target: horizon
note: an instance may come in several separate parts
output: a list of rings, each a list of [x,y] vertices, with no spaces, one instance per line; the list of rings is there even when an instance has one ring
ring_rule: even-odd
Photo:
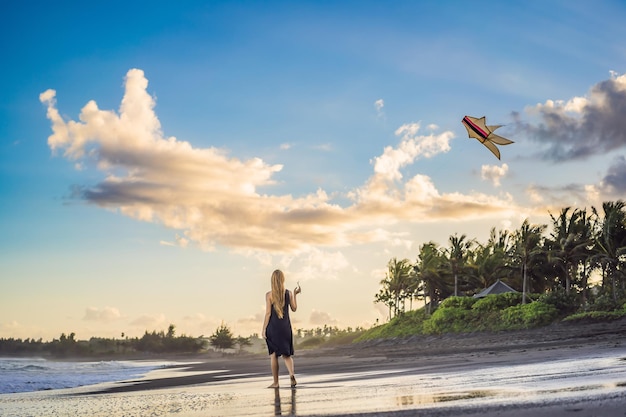
[[[460,1],[443,4],[352,2],[331,5],[277,2],[194,2],[150,8],[124,3],[93,5],[10,4],[1,7],[7,23],[0,30],[5,65],[0,83],[1,190],[0,219],[0,338],[52,339],[73,331],[78,338],[136,336],[175,324],[179,334],[210,335],[223,321],[237,335],[260,333],[272,270],[283,269],[288,289],[302,283],[298,311],[291,316],[294,328],[365,327],[386,319],[386,307],[373,302],[391,258],[415,260],[420,244],[433,241],[445,247],[451,234],[486,242],[490,229],[516,230],[527,217],[531,223],[550,224],[550,215],[565,207],[588,208],[626,196],[626,120],[620,112],[626,102],[625,5],[610,0],[584,4],[563,1],[516,4],[480,2],[477,8],[459,10]],[[496,133],[515,142],[501,147],[500,161],[461,124],[465,116],[486,117],[487,125],[502,125]],[[475,19],[487,25],[470,26]]]

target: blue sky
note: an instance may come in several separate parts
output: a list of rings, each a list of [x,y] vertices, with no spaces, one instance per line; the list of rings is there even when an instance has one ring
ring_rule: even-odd
[[[175,323],[181,333],[210,335],[222,321],[244,336],[261,330],[264,297],[273,268],[284,269],[290,288],[300,280],[303,290],[294,327],[370,325],[385,318],[385,309],[372,303],[391,257],[415,259],[420,245],[432,239],[443,246],[454,232],[485,241],[491,227],[516,229],[525,218],[544,223],[563,206],[588,207],[626,195],[625,133],[626,85],[626,5],[617,1],[553,1],[475,2],[380,2],[108,2],[97,5],[69,1],[59,5],[48,2],[16,2],[0,5],[0,176],[0,337],[57,337],[62,332],[76,332],[77,337],[135,335]],[[501,148],[501,161],[468,135],[460,121],[466,113],[503,126],[497,132],[516,142]]]

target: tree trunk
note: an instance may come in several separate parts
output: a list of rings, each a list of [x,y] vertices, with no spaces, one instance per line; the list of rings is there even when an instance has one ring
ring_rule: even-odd
[[[582,281],[582,304],[585,304],[587,300],[588,294],[588,283],[587,266],[586,262],[583,262]]]
[[[526,268],[526,264],[524,261],[523,266],[523,293],[522,304],[524,304],[526,303],[527,279]]]

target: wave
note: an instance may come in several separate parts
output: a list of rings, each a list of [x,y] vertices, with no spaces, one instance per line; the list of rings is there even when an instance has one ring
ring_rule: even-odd
[[[163,362],[104,361],[92,362],[62,362],[48,361],[44,359],[0,358],[0,394],[71,388],[105,382],[121,381],[142,376],[152,370],[169,365]]]

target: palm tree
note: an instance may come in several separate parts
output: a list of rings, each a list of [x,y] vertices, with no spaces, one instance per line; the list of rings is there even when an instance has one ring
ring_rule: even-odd
[[[615,202],[607,202],[603,203],[603,210],[604,214],[603,219],[600,225],[600,229],[595,241],[595,245],[597,253],[597,261],[599,262],[611,281],[611,284],[614,302],[617,303],[618,299],[617,294],[617,281],[623,277],[623,258],[626,253],[626,204],[622,200]],[[605,277],[603,272],[603,286],[605,286]],[[594,214],[598,215],[597,210],[592,208]],[[622,281],[622,288],[624,285],[623,278]]]
[[[476,282],[476,289],[480,288],[485,289],[503,277],[509,267],[509,258],[512,247],[511,240],[511,236],[507,230],[501,230],[496,233],[496,229],[492,228],[490,232],[490,236],[486,244],[477,244],[476,249],[470,252],[472,258],[469,262],[473,272],[473,277]]]
[[[419,252],[418,259],[414,267],[416,279],[418,279],[422,282],[424,290],[424,298],[428,297],[427,310],[430,314],[432,306],[437,304],[442,297],[442,293],[446,292],[445,283],[442,278],[442,267],[443,261],[442,256],[437,244],[433,242],[429,242],[422,245]]]
[[[385,303],[389,308],[389,317],[390,319],[405,311],[405,303],[407,298],[413,298],[413,284],[411,278],[413,274],[413,267],[408,259],[403,259],[399,261],[393,257],[388,263],[388,270],[385,278],[380,282],[383,287],[376,296],[376,301]]]
[[[556,217],[550,214],[553,224],[553,229],[550,240],[551,246],[550,257],[556,264],[563,275],[565,283],[565,291],[569,294],[572,281],[572,276],[575,272],[579,263],[583,260],[588,247],[591,243],[591,239],[590,230],[587,226],[585,211],[578,209],[574,209],[569,217],[570,206],[562,209],[558,217]]]
[[[522,273],[522,303],[525,304],[526,300],[527,286],[527,273],[529,266],[536,256],[541,253],[541,248],[542,234],[546,227],[546,225],[530,225],[528,219],[525,219],[520,229],[515,232],[514,238],[516,243],[515,248],[517,256],[521,263]]]
[[[593,249],[594,243],[596,238],[594,232],[596,230],[597,218],[595,214],[586,212],[588,210],[583,210],[578,220],[578,226],[581,233],[582,240],[586,241],[586,246],[578,251],[579,253],[579,261],[581,268],[580,277],[581,275],[582,302],[585,303],[587,299],[588,285],[588,281],[589,275],[592,269],[592,264],[594,252]]]
[[[460,236],[454,235],[449,237],[449,242],[450,246],[445,253],[448,255],[448,263],[454,278],[454,296],[458,296],[458,275],[460,271],[466,264],[469,251],[473,243],[472,241],[465,241],[467,236],[464,234]]]

